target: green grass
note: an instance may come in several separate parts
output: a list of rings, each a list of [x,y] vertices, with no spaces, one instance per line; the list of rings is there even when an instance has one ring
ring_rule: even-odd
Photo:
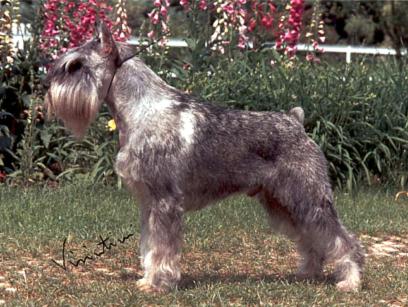
[[[408,282],[408,255],[380,257],[369,254],[362,289],[359,293],[345,294],[337,292],[331,282],[295,282],[293,276],[296,266],[297,256],[292,242],[271,233],[261,208],[252,199],[236,197],[201,211],[186,215],[185,223],[186,232],[182,263],[183,276],[180,288],[165,295],[147,295],[136,290],[136,281],[140,276],[138,258],[138,210],[136,201],[125,191],[119,191],[109,187],[93,187],[77,185],[53,190],[47,189],[14,189],[0,186],[0,279],[0,299],[11,305],[120,305],[229,305],[257,305],[262,303],[272,305],[384,305],[392,303],[407,304]],[[405,198],[396,203],[391,192],[365,191],[353,196],[338,192],[336,198],[337,208],[346,226],[361,237],[368,252],[373,243],[372,236],[381,241],[392,236],[399,239],[408,237],[408,202]],[[123,244],[119,244],[95,260],[65,272],[52,263],[51,259],[60,259],[63,239],[68,238],[67,248],[73,252],[72,259],[76,259],[92,252],[96,247],[99,235],[113,239],[120,238],[130,233],[135,234]],[[401,250],[407,252],[408,246],[402,246]],[[16,288],[15,293],[4,288]]]

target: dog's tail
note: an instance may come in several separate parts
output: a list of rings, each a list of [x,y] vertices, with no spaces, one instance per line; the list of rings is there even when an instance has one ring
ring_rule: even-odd
[[[300,107],[294,107],[288,111],[288,115],[292,116],[293,117],[300,123],[303,125],[304,125],[304,110]]]

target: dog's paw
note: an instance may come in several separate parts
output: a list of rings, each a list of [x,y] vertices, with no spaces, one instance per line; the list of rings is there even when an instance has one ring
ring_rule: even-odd
[[[144,278],[137,280],[137,289],[143,292],[148,293],[166,293],[167,291],[167,290],[162,288],[156,287],[154,286],[150,283]]]
[[[337,283],[336,286],[337,290],[344,292],[358,292],[359,288],[359,285],[356,283],[351,282],[346,280],[345,280]]]

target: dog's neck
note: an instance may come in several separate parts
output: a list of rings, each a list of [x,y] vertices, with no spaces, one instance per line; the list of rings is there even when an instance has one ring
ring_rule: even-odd
[[[170,111],[170,108],[179,103],[174,97],[174,93],[178,91],[170,86],[158,76],[146,65],[139,59],[139,58],[135,57],[128,60],[118,67],[112,82],[106,101],[119,130],[120,140],[120,144],[122,147],[130,132],[128,127],[146,126],[148,122],[159,120],[160,114]],[[132,123],[126,122],[131,120]]]

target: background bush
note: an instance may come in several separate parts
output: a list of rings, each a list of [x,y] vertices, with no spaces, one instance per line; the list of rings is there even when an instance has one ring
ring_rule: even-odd
[[[408,121],[408,72],[392,61],[345,65],[341,63],[337,65],[283,62],[271,66],[270,58],[274,56],[272,51],[235,54],[232,58],[222,57],[212,57],[201,62],[202,67],[188,68],[182,60],[175,60],[174,55],[145,56],[146,62],[170,84],[204,99],[232,108],[266,111],[286,111],[294,106],[303,106],[306,114],[305,126],[308,133],[322,148],[329,162],[331,177],[336,186],[352,189],[359,184],[391,184],[405,187],[408,170]],[[106,126],[109,116],[104,111],[83,141],[74,140],[61,126],[54,122],[35,124],[31,130],[26,128],[24,137],[14,155],[14,177],[37,181],[45,179],[53,180],[87,178],[92,181],[117,182],[113,169],[113,161],[117,145],[116,134],[108,131]]]
[[[331,178],[336,186],[352,189],[361,184],[389,184],[406,187],[407,165],[408,126],[407,119],[408,74],[403,59],[396,62],[390,58],[377,58],[372,61],[366,59],[352,64],[325,62],[316,65],[299,59],[290,61],[267,49],[239,52],[233,44],[223,55],[211,51],[205,46],[207,31],[195,31],[185,34],[190,48],[180,49],[157,49],[141,54],[145,61],[163,78],[172,85],[202,98],[227,107],[263,111],[286,111],[294,106],[303,106],[306,114],[306,131],[322,148],[329,162]],[[105,108],[83,141],[74,140],[58,122],[45,122],[41,107],[44,93],[41,82],[45,74],[44,65],[38,52],[38,35],[41,31],[41,17],[34,28],[34,37],[32,42],[14,56],[14,61],[6,66],[0,63],[0,182],[5,180],[4,173],[12,183],[48,182],[53,185],[65,180],[87,179],[93,182],[120,183],[113,172],[113,160],[118,146],[116,133],[109,132],[106,126],[110,118]],[[198,17],[190,19],[192,29],[201,24]],[[180,14],[180,8],[176,6],[176,12]]]

